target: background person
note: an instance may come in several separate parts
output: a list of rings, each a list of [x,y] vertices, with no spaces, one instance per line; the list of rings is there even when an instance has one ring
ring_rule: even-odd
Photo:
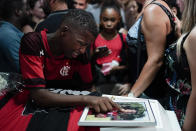
[[[127,37],[127,41],[130,47],[133,47],[134,51],[129,52],[130,63],[129,65],[130,75],[133,85],[129,94],[131,96],[139,97],[144,91],[148,96],[159,99],[165,97],[163,92],[167,93],[166,87],[162,73],[163,73],[162,68],[164,57],[164,52],[167,46],[176,40],[175,29],[174,17],[169,7],[165,1],[159,0],[136,0],[143,5],[143,9],[138,19],[134,25],[130,29]]]
[[[180,124],[183,128],[181,129],[184,131],[192,131],[196,130],[195,119],[196,121],[196,114],[195,109],[196,105],[195,103],[196,95],[195,84],[196,74],[195,70],[196,64],[195,60],[196,56],[195,54],[196,48],[195,40],[196,36],[196,30],[195,26],[196,22],[196,11],[194,10],[196,6],[196,2],[193,0],[186,0],[185,3],[185,7],[182,18],[182,28],[183,34],[179,39],[177,42],[177,47],[172,48],[170,49],[169,47],[170,53],[166,55],[168,56],[166,58],[168,59],[166,63],[167,67],[166,81],[169,86],[169,87],[173,89],[168,99],[168,109],[173,110],[174,110],[178,118]]]
[[[96,66],[97,72],[99,74],[97,79],[98,79],[96,83],[97,85],[97,90],[104,94],[121,95],[125,95],[129,90],[129,84],[125,84],[126,80],[125,81],[126,69],[126,60],[125,51],[126,45],[125,41],[126,37],[124,34],[119,34],[118,30],[121,26],[120,24],[121,17],[120,12],[120,8],[112,2],[107,2],[109,3],[104,3],[101,10],[100,19],[100,32],[94,43],[95,53],[100,55],[103,57],[97,57],[96,60],[96,64],[93,66]],[[100,47],[104,47],[105,45],[106,49],[103,53]]]
[[[45,18],[45,14],[42,8],[42,4],[40,0],[27,0],[27,6],[30,7],[29,13],[30,11],[31,16],[27,17],[27,23],[23,26],[22,30],[24,33],[33,32],[35,27],[39,22]]]
[[[179,5],[178,5],[176,0],[171,0],[167,2],[171,9],[175,16],[176,14],[177,18],[181,20],[181,16],[182,14],[180,10]]]
[[[20,72],[19,57],[19,53],[20,41],[23,35],[23,34],[21,31],[22,27],[22,23],[24,23],[24,17],[28,16],[27,15],[26,10],[26,6],[23,0],[1,0],[0,3],[1,8],[0,9],[2,20],[1,18],[0,25],[0,68],[0,72],[15,72],[19,73]]]
[[[125,12],[126,24],[126,28],[129,29],[130,29],[131,26],[136,22],[138,15],[141,11],[142,7],[143,6],[134,0],[131,0],[131,2],[130,0],[125,8]]]
[[[38,24],[35,29],[36,32],[39,32],[45,29],[47,29],[47,33],[54,33],[59,27],[62,21],[64,16],[67,12],[68,8],[67,1],[65,0],[43,0],[43,10],[44,8],[45,12],[48,12],[48,15],[46,19]]]
[[[109,2],[112,1],[120,7],[120,12],[122,17],[121,18],[121,29],[120,27],[119,32],[126,34],[127,32],[128,31],[124,29],[125,17],[124,11],[121,7],[121,6],[118,2],[117,0],[108,0],[106,1],[102,0],[98,0],[97,2],[92,4],[88,4],[88,8],[87,6],[86,11],[90,12],[93,16],[98,26],[100,25],[100,14],[102,6],[105,2]]]
[[[74,1],[74,5],[75,9],[81,9],[85,10],[87,8],[88,4],[87,0],[72,0]]]

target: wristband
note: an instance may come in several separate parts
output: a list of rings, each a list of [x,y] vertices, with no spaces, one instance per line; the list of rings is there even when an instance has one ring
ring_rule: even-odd
[[[136,98],[132,92],[130,92],[129,94],[128,92],[128,97],[131,97]]]

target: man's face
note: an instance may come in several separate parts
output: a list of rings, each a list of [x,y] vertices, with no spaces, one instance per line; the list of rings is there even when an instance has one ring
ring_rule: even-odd
[[[74,7],[77,9],[84,9],[82,10],[86,9],[87,5],[87,4],[86,0],[74,0]]]
[[[76,58],[80,55],[85,53],[87,47],[91,45],[95,39],[95,38],[91,33],[84,31],[86,32],[76,31],[72,30],[71,32],[70,30],[65,33],[65,34],[61,39],[61,43],[63,51],[65,56],[69,58]]]

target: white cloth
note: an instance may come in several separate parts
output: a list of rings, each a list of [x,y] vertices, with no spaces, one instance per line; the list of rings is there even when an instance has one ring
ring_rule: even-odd
[[[102,68],[101,71],[104,75],[108,75],[113,67],[119,66],[119,62],[115,60],[111,61],[113,62],[107,63],[102,64]]]

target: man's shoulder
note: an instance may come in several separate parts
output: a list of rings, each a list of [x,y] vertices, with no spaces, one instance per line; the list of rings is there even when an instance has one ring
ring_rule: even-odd
[[[8,26],[1,26],[0,29],[0,33],[3,34],[12,34],[16,32]]]
[[[0,39],[1,43],[9,43],[15,41],[19,43],[20,43],[21,37],[22,39],[23,33],[22,32],[16,31],[11,28],[7,27],[3,27],[1,28],[0,26]]]
[[[21,45],[20,50],[21,48],[21,53],[31,55],[39,55],[40,50],[43,50],[44,48],[42,38],[40,33],[36,32],[31,32],[26,34],[22,37],[21,41]]]

